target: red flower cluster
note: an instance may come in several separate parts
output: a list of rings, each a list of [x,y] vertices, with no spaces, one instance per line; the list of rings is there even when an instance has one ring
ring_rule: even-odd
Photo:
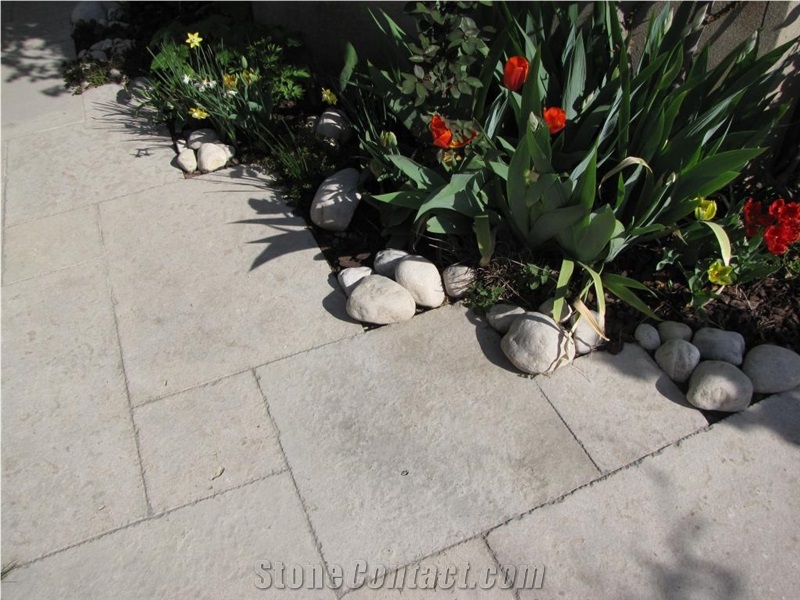
[[[783,198],[775,200],[769,207],[767,213],[764,213],[761,203],[751,198],[744,204],[743,213],[746,237],[750,238],[758,234],[763,229],[764,240],[768,250],[775,255],[781,255],[787,252],[790,245],[800,240],[800,204],[794,202],[786,203]]]
[[[454,135],[443,118],[439,115],[434,115],[431,120],[430,125],[430,129],[432,136],[434,145],[441,148],[456,148],[464,146],[469,143],[477,136],[477,132],[473,131],[471,137],[467,138],[462,138],[458,140],[454,139]]]

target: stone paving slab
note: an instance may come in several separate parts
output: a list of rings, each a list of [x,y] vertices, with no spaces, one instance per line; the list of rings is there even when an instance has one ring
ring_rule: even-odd
[[[182,179],[182,173],[169,164],[174,156],[170,138],[164,136],[132,137],[109,130],[88,128],[79,124],[8,141],[9,172],[6,190],[6,226],[121,197]]]
[[[800,556],[797,551],[800,532],[800,394],[773,397],[639,463],[577,492],[558,504],[546,506],[489,534],[488,541],[501,563],[535,562],[547,567],[543,589],[534,593],[520,592],[520,600],[556,598],[662,599],[711,598],[739,599],[762,598],[795,598],[800,584]]]
[[[256,599],[293,598],[335,600],[336,596],[330,589],[309,590],[261,589],[256,588],[256,561],[266,560],[288,564],[319,565],[320,559],[289,475],[282,474],[242,487],[110,534],[13,571],[2,582],[3,599],[57,598],[61,600],[117,600],[168,599],[217,600],[225,598]]]
[[[2,310],[2,439],[3,486],[2,505],[3,563],[29,560],[145,516],[147,509],[119,354],[106,276],[101,263],[97,261],[3,287]]]
[[[269,181],[255,172],[242,168],[192,179],[102,204],[100,210],[130,395],[136,405],[362,332],[362,326],[346,319],[344,295],[332,281],[329,268],[301,218],[291,215],[285,203],[268,188]]]
[[[2,138],[8,139],[26,136],[32,133],[83,121],[83,110],[81,98],[73,95],[65,88],[59,65],[64,60],[74,58],[74,44],[70,36],[70,16],[74,3],[60,2],[3,2],[4,11],[2,17],[2,64],[0,68],[2,104]]]
[[[385,576],[381,577],[382,571],[373,567],[367,568],[368,574],[377,573],[378,578],[368,579],[362,587],[344,596],[348,600],[433,600],[441,598],[456,598],[460,600],[514,600],[513,591],[492,584],[497,580],[492,574],[497,572],[497,565],[483,539],[477,538],[453,547],[437,555],[396,571],[388,570]]]
[[[5,238],[3,246],[3,283],[6,284],[44,274],[103,257],[103,249],[96,206],[85,206],[77,209],[8,227],[4,230]]]
[[[327,561],[349,565],[360,559],[373,563],[407,564],[473,536],[517,514],[554,499],[599,476],[595,468],[531,379],[517,375],[501,353],[497,333],[471,322],[462,307],[443,307],[399,324],[258,368],[257,373],[291,468]]]
[[[220,381],[138,407],[134,413],[148,494],[153,510],[159,512],[180,506],[283,470],[285,465],[274,428],[268,418],[263,399],[253,374],[249,371]]]
[[[701,412],[689,405],[683,394],[642,348],[636,344],[625,344],[623,351],[616,355],[605,352],[596,352],[580,357],[571,365],[560,368],[549,376],[536,378],[536,382],[600,469],[605,473],[627,465],[707,426],[707,421]]]

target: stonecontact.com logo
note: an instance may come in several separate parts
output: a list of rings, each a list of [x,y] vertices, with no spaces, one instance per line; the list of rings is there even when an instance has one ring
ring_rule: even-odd
[[[255,586],[260,589],[342,589],[358,589],[365,586],[371,589],[446,589],[542,589],[545,569],[543,565],[485,565],[473,568],[469,562],[446,565],[427,565],[423,563],[403,567],[388,565],[370,565],[365,561],[357,561],[349,568],[334,564],[328,566],[327,578],[322,565],[302,565],[258,559],[255,563]]]

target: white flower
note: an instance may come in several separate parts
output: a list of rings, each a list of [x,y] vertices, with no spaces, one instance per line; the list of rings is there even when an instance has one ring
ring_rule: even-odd
[[[204,79],[194,85],[199,92],[203,92],[207,89],[212,89],[216,86],[217,82],[213,80]]]
[[[187,85],[191,83],[191,78],[188,74],[184,74],[182,82]]]
[[[237,95],[237,91],[232,89],[226,91],[226,95],[231,96],[235,96]]]

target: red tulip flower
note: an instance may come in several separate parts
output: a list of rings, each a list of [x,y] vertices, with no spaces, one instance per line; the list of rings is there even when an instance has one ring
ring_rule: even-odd
[[[565,128],[566,124],[566,114],[563,109],[556,107],[551,107],[544,110],[543,116],[551,134],[555,134]]]
[[[528,77],[529,67],[529,62],[523,56],[512,56],[507,62],[504,69],[503,85],[513,92],[518,91],[523,85]]]
[[[467,138],[462,138],[458,140],[454,139],[453,132],[450,130],[445,121],[440,115],[434,115],[431,120],[430,127],[434,145],[441,148],[456,148],[464,146],[473,140],[477,136],[477,132],[473,131],[471,137]]]

